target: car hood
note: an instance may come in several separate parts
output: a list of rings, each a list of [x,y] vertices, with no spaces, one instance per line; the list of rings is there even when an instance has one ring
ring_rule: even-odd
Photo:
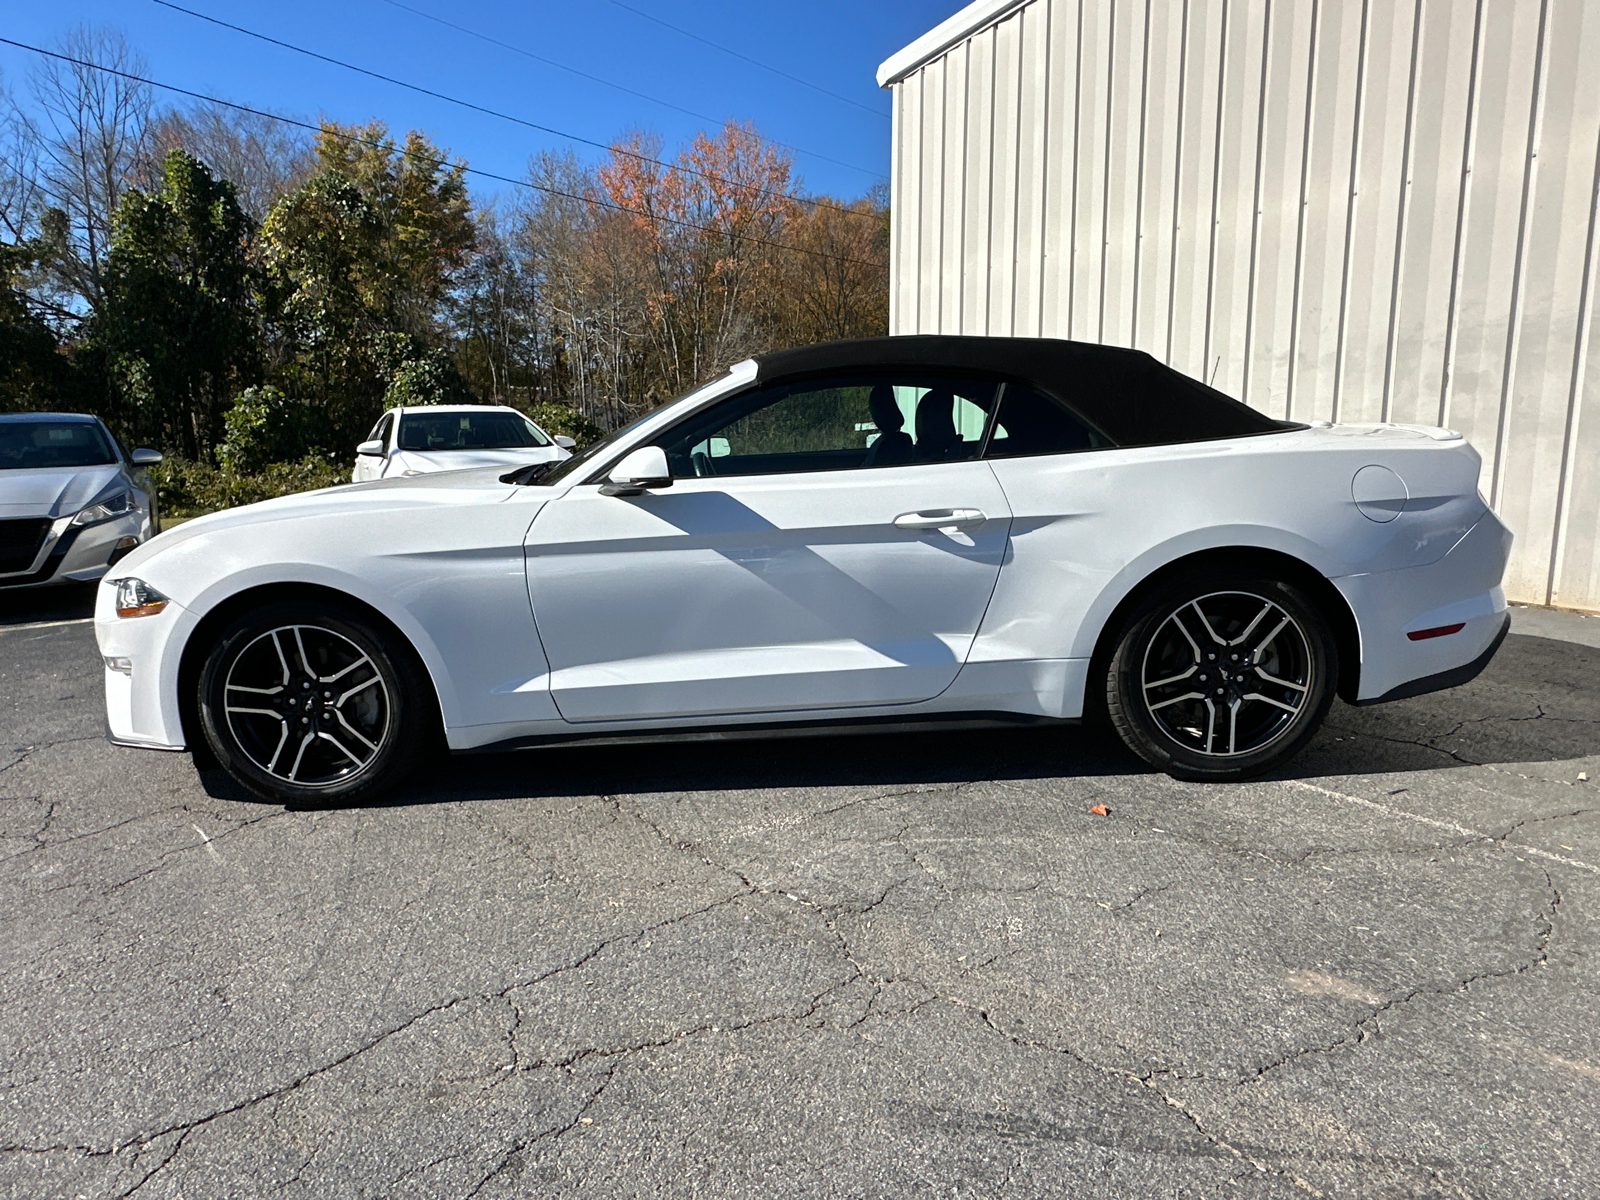
[[[568,457],[568,452],[555,446],[491,450],[401,451],[399,457],[405,468],[419,473],[467,470],[477,468],[497,467],[503,470],[512,467],[560,459]]]
[[[431,473],[423,476],[396,477],[305,492],[230,509],[189,520],[151,539],[120,562],[117,575],[136,573],[138,564],[194,538],[227,533],[253,526],[346,513],[368,513],[475,503],[497,503],[516,493],[518,487],[500,482],[504,466],[478,470]]]
[[[122,468],[117,463],[99,466],[0,470],[0,518],[33,517],[58,517],[75,513],[91,501],[118,476]]]

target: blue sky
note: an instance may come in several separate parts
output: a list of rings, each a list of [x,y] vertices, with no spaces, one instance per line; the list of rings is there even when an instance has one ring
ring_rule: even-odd
[[[795,167],[811,191],[857,196],[888,170],[890,98],[873,79],[878,62],[961,7],[963,0],[818,0],[780,4],[732,0],[626,0],[627,5],[848,98],[841,101],[678,34],[612,0],[254,0],[176,0],[185,7],[484,106],[603,143],[632,126],[658,130],[671,150],[707,121],[531,60],[405,10],[418,10],[713,119],[750,119],[764,135],[796,146]],[[291,115],[356,121],[378,116],[397,130],[420,128],[475,167],[520,178],[530,153],[571,143],[317,62],[143,0],[0,0],[0,28],[13,39],[51,47],[74,24],[119,28],[146,61],[152,78]],[[34,55],[0,45],[0,78],[21,96]]]

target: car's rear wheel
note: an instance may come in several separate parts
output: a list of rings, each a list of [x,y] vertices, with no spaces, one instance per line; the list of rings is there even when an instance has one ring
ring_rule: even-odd
[[[1191,572],[1150,595],[1128,620],[1113,652],[1105,681],[1107,712],[1121,739],[1141,758],[1180,779],[1219,781],[1244,778],[1270,770],[1298,752],[1320,727],[1333,698],[1338,669],[1337,646],[1325,619],[1305,594],[1284,580],[1265,573],[1212,569]]]
[[[291,601],[268,605],[241,616],[222,632],[207,658],[199,680],[198,707],[205,736],[220,765],[250,791],[265,798],[292,803],[350,803],[368,801],[393,788],[412,771],[418,751],[431,742],[433,712],[421,671],[388,631],[343,608],[329,604]]]

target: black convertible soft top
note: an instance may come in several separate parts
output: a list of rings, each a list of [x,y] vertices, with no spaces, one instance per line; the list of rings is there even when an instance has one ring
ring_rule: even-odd
[[[764,385],[839,370],[911,368],[985,374],[1028,384],[1063,401],[1121,446],[1155,445],[1253,435],[1301,427],[1296,424],[1275,420],[1165,365],[1143,351],[1062,340],[941,335],[904,335],[823,343],[757,356],[758,380]]]

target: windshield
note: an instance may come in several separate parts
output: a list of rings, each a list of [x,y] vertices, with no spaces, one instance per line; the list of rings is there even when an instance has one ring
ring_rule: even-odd
[[[410,413],[402,415],[398,443],[400,450],[418,452],[507,449],[549,446],[551,442],[531,421],[517,413],[501,411],[468,412],[449,411],[437,413]]]
[[[615,444],[634,430],[637,426],[657,413],[659,409],[647,413],[607,435],[603,438],[524,482],[541,485],[549,485],[559,481],[605,453]]]
[[[115,464],[118,459],[101,427],[95,422],[34,421],[0,421],[0,470],[84,467]]]
[[[579,471],[597,459],[604,457],[616,444],[628,436],[641,424],[658,416],[666,408],[675,406],[712,388],[721,388],[729,383],[729,375],[723,375],[690,391],[672,401],[651,410],[555,465],[540,464],[536,474],[520,472],[504,477],[509,482],[544,486],[554,484]]]

